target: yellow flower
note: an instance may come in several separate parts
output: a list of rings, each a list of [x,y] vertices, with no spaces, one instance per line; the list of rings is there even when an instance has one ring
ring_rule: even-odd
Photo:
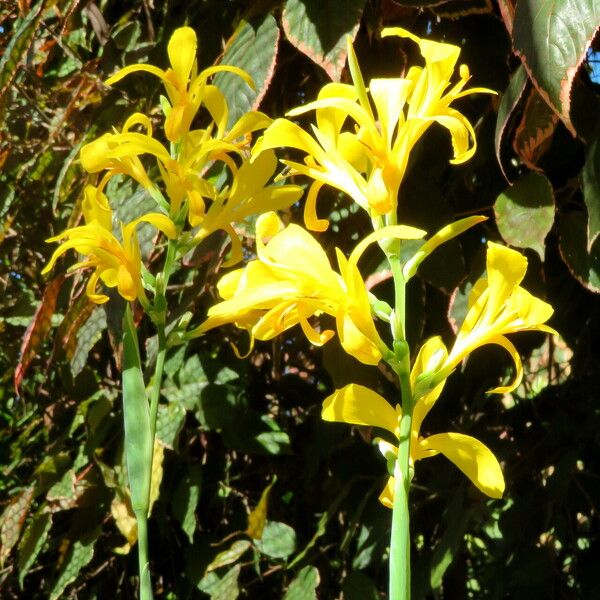
[[[169,154],[162,144],[152,137],[152,127],[148,117],[140,113],[135,113],[129,117],[125,123],[121,132],[104,134],[97,139],[82,147],[80,154],[81,163],[84,169],[90,173],[96,173],[107,169],[111,175],[125,174],[130,176],[148,190],[152,190],[155,186],[148,176],[146,171],[140,160],[139,155],[148,153],[155,156],[159,161],[167,162],[171,159]],[[146,133],[131,132],[130,129],[138,124],[146,129]]]
[[[207,82],[210,77],[216,73],[226,71],[234,73],[239,76],[252,86],[252,80],[246,72],[234,66],[220,65],[207,68],[198,75],[196,58],[197,40],[194,30],[188,27],[182,27],[175,30],[168,43],[168,54],[170,62],[170,68],[163,70],[152,65],[142,64],[130,65],[120,70],[106,81],[107,85],[112,85],[132,72],[141,71],[148,72],[160,78],[164,84],[171,106],[168,112],[165,124],[165,134],[170,141],[175,142],[188,133],[192,122],[202,103],[206,103],[208,110],[212,108],[210,87]],[[222,112],[215,121],[219,122]]]
[[[189,221],[193,227],[198,226],[198,230],[194,235],[195,243],[199,242],[215,231],[222,230],[228,233],[232,244],[231,257],[224,266],[231,266],[242,259],[242,244],[231,223],[240,222],[251,215],[288,208],[302,196],[303,191],[301,187],[293,185],[266,185],[277,169],[277,159],[273,151],[268,150],[262,153],[252,162],[244,160],[239,168],[231,160],[227,163],[232,170],[232,183],[219,191],[206,181],[202,189],[196,188],[189,196]],[[210,200],[210,205],[206,209],[205,198]]]
[[[220,325],[231,322],[249,331],[251,339],[268,340],[298,323],[312,344],[322,345],[335,334],[329,329],[319,333],[307,322],[310,317],[324,313],[335,317],[340,342],[346,351],[365,364],[376,365],[389,350],[381,339],[374,325],[367,291],[357,266],[357,262],[366,245],[383,237],[420,238],[426,233],[410,227],[400,226],[386,228],[372,234],[358,246],[348,260],[336,248],[339,273],[332,269],[326,254],[316,240],[298,225],[292,224],[284,228],[276,214],[271,212],[259,217],[256,228],[257,258],[245,267],[225,275],[218,284],[219,293],[225,300],[209,309],[208,318],[194,333],[202,333]]]
[[[556,334],[555,330],[544,324],[553,314],[552,306],[531,294],[519,285],[525,276],[527,265],[526,257],[514,250],[492,242],[488,242],[487,257],[487,278],[481,278],[473,287],[468,298],[468,311],[451,351],[441,366],[439,377],[445,377],[469,354],[479,347],[486,344],[497,344],[507,350],[513,359],[516,369],[515,379],[510,385],[493,389],[492,393],[507,393],[515,389],[522,379],[523,371],[520,357],[514,345],[506,338],[506,334],[522,331],[539,331]]]
[[[460,80],[448,90],[460,50],[457,46],[420,39],[399,27],[383,30],[382,36],[396,35],[410,38],[418,43],[426,63],[424,67],[412,67],[405,78],[371,79],[367,93],[352,46],[348,41],[349,62],[353,78],[353,86],[336,83],[325,85],[316,101],[290,111],[287,116],[296,116],[315,109],[317,123],[313,128],[314,138],[295,124],[285,119],[277,119],[267,130],[257,145],[257,151],[286,145],[307,153],[305,164],[284,160],[297,173],[304,174],[315,180],[311,188],[305,211],[307,227],[314,230],[326,230],[327,222],[316,217],[316,198],[322,185],[328,184],[346,193],[373,217],[384,215],[395,215],[399,188],[405,173],[411,148],[434,121],[447,128],[451,135],[454,154],[453,163],[463,163],[475,153],[475,138],[473,128],[467,119],[450,105],[453,100],[472,93],[495,93],[490,90],[478,88],[462,91],[470,76],[466,65],[460,66]],[[353,131],[349,131],[346,123],[348,119],[353,122]]]
[[[437,455],[442,454],[452,462],[485,494],[493,498],[500,498],[504,491],[505,485],[500,465],[491,451],[480,441],[470,436],[454,432],[440,433],[425,437],[419,436],[422,422],[441,394],[445,379],[437,387],[418,399],[415,404],[411,423],[410,444],[410,462],[412,466],[416,461]],[[399,405],[394,408],[380,395],[366,387],[355,384],[350,384],[335,392],[325,400],[322,412],[322,418],[328,421],[342,422],[357,425],[374,426],[387,430],[399,439],[399,423],[402,416],[402,411]],[[440,338],[431,338],[421,349],[411,372],[411,385],[413,389],[419,376],[436,367],[445,350]],[[390,477],[380,497],[380,501],[390,509],[393,505],[394,478]],[[395,456],[398,448],[382,440],[379,447],[385,455]]]
[[[139,244],[135,231],[137,225],[141,222],[149,222],[171,239],[176,236],[175,226],[167,216],[157,213],[151,213],[140,217],[125,225],[121,224],[122,242],[112,234],[112,212],[102,188],[106,180],[98,188],[90,185],[85,187],[83,206],[85,225],[71,228],[47,240],[49,242],[59,241],[65,239],[55,251],[42,273],[46,273],[50,271],[59,257],[71,248],[86,256],[83,260],[70,267],[69,271],[91,267],[95,269],[88,282],[85,292],[94,303],[105,303],[109,297],[96,291],[99,279],[108,287],[116,287],[120,295],[131,302],[137,298],[144,300],[145,296],[141,280],[141,260]]]

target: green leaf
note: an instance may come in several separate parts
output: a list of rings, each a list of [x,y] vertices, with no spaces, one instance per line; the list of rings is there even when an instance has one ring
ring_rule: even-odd
[[[587,214],[582,211],[572,211],[562,215],[558,222],[559,238],[559,246],[561,254],[573,276],[577,279],[588,289],[600,294],[600,240],[596,239],[588,253],[587,246]]]
[[[176,449],[180,432],[183,427],[186,415],[186,410],[181,404],[173,402],[159,405],[157,414],[156,433],[159,440],[168,448],[172,450]]]
[[[93,311],[88,319],[78,330],[76,336],[76,346],[70,361],[70,367],[73,378],[77,377],[85,365],[87,364],[89,352],[99,340],[107,326],[106,315],[104,309],[98,306]]]
[[[295,550],[296,546],[296,534],[293,528],[281,522],[272,521],[268,521],[264,529],[262,539],[253,541],[255,545],[260,552],[272,558],[279,559],[284,559],[291,555]]]
[[[583,197],[588,211],[587,242],[588,252],[596,240],[600,232],[600,155],[598,138],[595,138],[586,148],[586,157],[584,166],[581,173]]]
[[[214,78],[214,83],[222,91],[226,98],[229,111],[229,119],[228,124],[230,128],[245,112],[257,109],[269,86],[273,76],[275,68],[279,38],[279,29],[275,20],[269,13],[260,18],[241,22],[232,36],[228,41],[220,64],[237,66],[247,72],[252,78],[254,85],[254,90],[237,75],[230,73],[218,73]]]
[[[503,238],[508,244],[521,248],[529,248],[535,250],[543,260],[544,252],[544,240],[551,228],[554,220],[554,198],[551,184],[544,175],[536,173],[529,173],[521,178],[514,184],[499,195],[495,203],[494,207],[498,228]]]
[[[12,549],[17,542],[30,507],[34,497],[35,486],[31,485],[15,496],[5,509],[0,517],[0,568],[2,568]]]
[[[250,548],[252,544],[249,540],[244,539],[235,541],[228,550],[220,552],[207,567],[208,572],[213,571],[224,566],[234,563]]]
[[[238,582],[239,575],[241,568],[239,564],[235,564],[233,568],[226,573],[224,577],[219,580],[212,588],[210,594],[211,600],[236,600],[238,597],[240,592]]]
[[[62,563],[61,570],[50,592],[50,600],[56,600],[61,596],[66,587],[76,579],[80,571],[92,560],[94,552],[94,545],[101,531],[99,527],[83,539],[75,541],[69,549]]]
[[[577,70],[584,60],[588,48],[600,22],[600,4],[595,0],[547,0],[543,2],[536,0],[518,0],[516,7],[513,32],[514,50],[519,54],[531,78],[543,97],[554,109],[574,136],[575,130],[571,121],[570,113],[573,83]]]
[[[358,571],[352,571],[345,579],[342,588],[344,600],[381,600],[374,583],[371,578]]]
[[[52,523],[52,515],[46,512],[36,514],[26,530],[18,546],[18,556],[19,584],[22,589],[24,579],[28,572],[35,562],[42,548],[50,530]]]
[[[504,140],[507,134],[509,128],[508,126],[525,90],[528,81],[527,72],[521,64],[512,75],[509,84],[502,96],[497,116],[495,134],[495,148],[497,160],[504,175],[507,180],[511,181],[505,169],[505,162],[502,156],[502,151],[504,144]]]
[[[365,0],[348,0],[342,5],[335,0],[286,0],[282,16],[282,24],[288,40],[299,50],[324,69],[330,78],[334,81],[339,81],[347,56],[347,36],[354,38],[358,30],[361,17],[365,4]]]
[[[198,465],[191,465],[184,478],[179,481],[172,498],[172,506],[173,514],[180,524],[191,544],[193,542],[194,534],[196,527],[196,520],[195,511],[200,498],[202,483],[202,468]]]
[[[298,574],[291,583],[282,600],[317,600],[316,589],[320,580],[318,570],[314,567],[309,565],[301,569]]]

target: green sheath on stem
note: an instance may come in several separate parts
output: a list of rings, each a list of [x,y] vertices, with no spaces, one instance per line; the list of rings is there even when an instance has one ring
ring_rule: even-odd
[[[132,507],[138,524],[138,548],[140,583],[140,599],[145,600],[152,600],[153,596],[150,578],[148,554],[147,523],[153,452],[153,438],[150,417],[149,405],[143,378],[137,336],[132,316],[131,308],[128,303],[125,314],[123,332],[123,349],[124,355],[123,378],[123,403],[125,438],[125,450]]]

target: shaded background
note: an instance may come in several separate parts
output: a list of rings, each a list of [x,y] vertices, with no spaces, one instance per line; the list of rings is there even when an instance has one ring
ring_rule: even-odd
[[[109,90],[101,83],[119,67],[139,61],[167,67],[166,42],[175,28],[188,23],[199,34],[199,67],[219,61],[244,67],[255,78],[256,91],[226,74],[216,77],[235,117],[254,106],[274,117],[315,98],[321,85],[331,80],[350,81],[345,65],[345,38],[352,35],[365,77],[398,76],[421,59],[413,42],[379,38],[382,26],[399,25],[423,36],[460,45],[474,85],[497,89],[499,96],[473,95],[456,104],[477,128],[478,151],[468,164],[452,167],[448,132],[433,126],[413,151],[399,200],[400,220],[431,231],[467,214],[486,214],[489,221],[437,251],[410,285],[409,309],[412,347],[433,333],[449,339],[465,311],[466,293],[484,268],[485,240],[501,241],[523,250],[530,261],[525,287],[553,304],[559,339],[528,333],[514,337],[528,367],[522,387],[502,399],[484,393],[512,374],[502,350],[482,349],[452,379],[424,426],[426,434],[449,430],[469,433],[489,445],[503,465],[508,488],[502,501],[488,500],[441,457],[418,463],[411,497],[414,598],[590,598],[597,595],[600,416],[599,392],[600,190],[598,55],[593,37],[600,22],[598,3],[524,0],[298,0],[251,2],[241,0],[50,2],[18,1],[0,5],[0,595],[4,598],[136,598],[137,559],[122,533],[129,525],[123,461],[120,393],[119,299],[97,308],[83,294],[84,280],[55,273],[45,280],[39,273],[53,249],[43,241],[78,220],[85,174],[76,160],[80,147],[141,109],[158,121],[161,87],[156,79],[140,73]],[[386,598],[388,539],[391,513],[376,501],[385,480],[385,467],[367,430],[320,422],[320,402],[335,387],[352,381],[376,388],[392,400],[396,392],[389,372],[364,367],[345,354],[336,340],[316,351],[296,329],[269,343],[258,344],[248,361],[237,361],[228,342],[245,343],[233,328],[224,328],[169,353],[157,428],[161,446],[155,475],[160,491],[149,526],[156,598],[376,600]],[[174,278],[172,319],[189,309],[198,323],[216,298],[214,286],[224,241],[216,235],[194,253]],[[363,214],[333,190],[323,190],[318,212],[331,215],[332,227],[318,239],[331,252],[336,245],[347,251],[370,229]],[[123,220],[146,209],[149,198],[131,183],[114,178],[109,187],[110,200]],[[261,541],[246,536],[247,516],[271,481],[267,525]],[[389,276],[375,251],[361,263],[376,294],[391,298]],[[145,321],[139,328],[151,374],[153,331]],[[150,263],[161,258],[146,235],[143,248]],[[288,218],[301,221],[301,207],[293,207]],[[252,252],[252,223],[247,224],[247,248]]]

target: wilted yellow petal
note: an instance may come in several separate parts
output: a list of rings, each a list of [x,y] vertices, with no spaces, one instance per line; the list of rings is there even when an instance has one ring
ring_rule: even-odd
[[[260,540],[267,520],[268,499],[270,491],[276,481],[276,477],[274,477],[270,484],[263,490],[259,502],[255,508],[248,516],[248,526],[245,532],[253,539]]]

